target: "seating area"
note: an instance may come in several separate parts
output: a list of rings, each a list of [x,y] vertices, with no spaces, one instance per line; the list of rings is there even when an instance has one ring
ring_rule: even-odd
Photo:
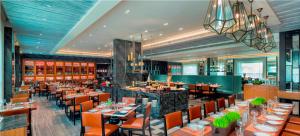
[[[0,136],[300,136],[300,4],[300,0],[107,0],[0,0]]]

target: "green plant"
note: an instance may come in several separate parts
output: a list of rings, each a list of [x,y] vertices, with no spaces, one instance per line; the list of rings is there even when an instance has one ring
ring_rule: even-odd
[[[227,113],[223,116],[219,118],[214,119],[213,124],[215,127],[220,128],[227,128],[229,125],[231,123],[239,119],[240,119],[240,114],[237,112],[229,112]]]
[[[254,106],[259,106],[265,103],[266,101],[266,99],[261,97],[258,97],[254,99],[251,101],[251,104]]]
[[[215,127],[220,128],[227,128],[229,124],[228,120],[226,118],[222,117],[214,119],[213,124]]]
[[[262,80],[256,79],[252,81],[252,84],[256,85],[260,85],[264,83]]]

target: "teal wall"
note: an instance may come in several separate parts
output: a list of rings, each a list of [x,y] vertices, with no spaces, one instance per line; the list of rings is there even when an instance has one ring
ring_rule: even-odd
[[[175,82],[176,82],[180,81],[188,84],[205,83],[216,83],[221,85],[223,86],[219,88],[218,91],[221,91],[225,93],[238,93],[242,91],[242,80],[241,76],[207,76],[189,75],[173,75],[172,77],[172,81]],[[153,77],[152,75],[152,80],[163,81],[161,82],[166,82],[167,76],[168,75],[154,75]]]

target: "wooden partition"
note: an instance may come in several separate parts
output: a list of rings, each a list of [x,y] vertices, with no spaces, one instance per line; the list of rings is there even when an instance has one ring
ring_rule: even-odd
[[[93,62],[74,62],[47,60],[35,60],[25,59],[23,60],[22,73],[22,78],[25,82],[38,81],[56,81],[75,80],[80,80],[95,79],[95,63]]]
[[[249,99],[257,97],[263,97],[267,99],[267,100],[272,99],[274,99],[275,96],[279,96],[278,95],[279,88],[277,86],[269,85],[259,85],[245,84],[244,87],[244,99]]]

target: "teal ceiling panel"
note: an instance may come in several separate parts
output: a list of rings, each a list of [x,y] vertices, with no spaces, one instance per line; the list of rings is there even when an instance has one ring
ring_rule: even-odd
[[[74,26],[87,12],[96,2],[96,0],[25,0],[21,1],[17,0],[3,0],[3,6],[5,11],[14,30],[21,45],[21,49],[23,53],[41,53],[46,54],[50,52],[58,43]]]

